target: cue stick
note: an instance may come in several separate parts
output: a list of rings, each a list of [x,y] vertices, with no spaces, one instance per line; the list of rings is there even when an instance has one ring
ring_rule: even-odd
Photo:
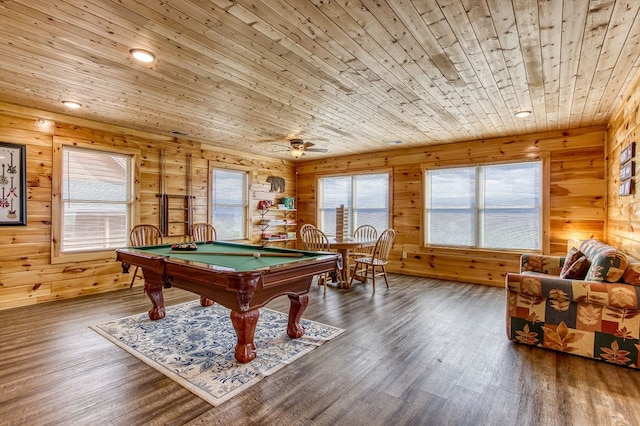
[[[299,258],[304,257],[304,253],[266,253],[261,251],[251,252],[222,252],[200,251],[176,250],[170,250],[171,253],[190,254],[204,254],[211,255],[234,256],[245,256],[254,257],[255,253],[259,254],[259,257],[290,257]]]

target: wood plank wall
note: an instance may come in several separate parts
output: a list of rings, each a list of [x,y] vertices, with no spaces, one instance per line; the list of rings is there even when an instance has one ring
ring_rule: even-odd
[[[208,212],[207,200],[209,168],[213,166],[250,170],[250,207],[251,223],[256,224],[260,218],[257,208],[258,200],[266,199],[274,201],[282,196],[295,197],[295,169],[292,162],[235,152],[183,139],[147,134],[130,130],[0,103],[0,141],[25,145],[27,156],[27,226],[0,226],[0,309],[32,304],[118,289],[129,285],[131,274],[122,274],[120,264],[112,260],[97,262],[80,262],[51,264],[51,222],[53,137],[59,136],[92,143],[96,146],[137,148],[141,151],[140,172],[140,223],[159,225],[160,161],[160,149],[166,150],[167,193],[187,195],[186,157],[191,155],[192,181],[191,191],[194,198],[194,222],[207,222]],[[267,177],[272,175],[285,178],[285,193],[271,193]],[[249,242],[259,242],[260,230],[255,224],[251,229]],[[185,237],[171,237],[167,242],[181,241]],[[181,234],[180,230],[174,227],[169,234]],[[137,280],[137,285],[142,285],[142,280]]]
[[[389,269],[395,272],[500,286],[507,272],[517,270],[519,254],[487,251],[423,248],[420,243],[421,199],[421,167],[475,163],[481,161],[497,162],[549,153],[551,161],[551,180],[549,212],[551,253],[563,253],[569,238],[604,238],[605,225],[606,177],[611,179],[609,192],[617,193],[615,158],[619,155],[619,146],[634,138],[638,126],[637,111],[638,97],[628,99],[632,107],[620,111],[607,153],[609,158],[605,165],[605,128],[593,128],[441,145],[417,149],[401,149],[378,153],[304,162],[296,170],[292,162],[242,154],[187,140],[149,134],[0,103],[0,141],[27,145],[28,226],[0,226],[0,309],[73,297],[122,288],[129,284],[130,275],[123,275],[116,261],[51,264],[51,217],[52,141],[54,136],[75,138],[103,146],[135,147],[141,150],[140,222],[159,224],[160,149],[167,153],[167,193],[186,193],[186,157],[192,157],[192,193],[195,197],[194,221],[207,221],[208,170],[211,165],[251,170],[251,221],[255,224],[260,218],[256,208],[258,200],[296,196],[298,225],[315,222],[315,180],[318,175],[333,173],[337,170],[352,171],[393,169],[393,226],[399,232]],[[632,253],[638,238],[633,234],[638,218],[637,195],[622,199],[609,197],[612,231],[608,235],[612,243],[619,242]],[[287,190],[282,194],[271,193],[267,177],[271,175],[284,177]],[[252,225],[251,242],[258,242],[260,229]],[[407,259],[402,259],[402,250],[408,253]]]
[[[607,203],[608,207],[607,220],[607,233],[606,238],[608,243],[621,249],[636,259],[640,259],[640,156],[640,79],[625,96],[620,106],[614,113],[609,123],[607,147],[607,179],[608,189]],[[635,155],[632,159],[635,167],[635,173],[633,177],[632,194],[627,196],[619,196],[620,176],[620,151],[635,141]]]
[[[297,203],[298,207],[298,224],[316,223],[316,183],[318,176],[336,174],[336,170],[348,172],[374,171],[393,168],[393,222],[391,226],[397,230],[397,235],[388,269],[394,272],[503,287],[506,272],[519,271],[519,254],[484,250],[461,250],[425,247],[421,243],[422,187],[422,168],[462,165],[484,162],[502,162],[548,155],[550,159],[550,193],[548,198],[550,254],[565,254],[568,239],[604,238],[605,221],[605,128],[599,127],[559,132],[436,145],[427,148],[390,150],[385,152],[306,162],[297,167],[298,181]],[[407,259],[402,258],[402,251],[407,251]]]

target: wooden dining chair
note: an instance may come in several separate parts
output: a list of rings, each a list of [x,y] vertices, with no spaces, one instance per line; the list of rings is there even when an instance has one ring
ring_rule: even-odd
[[[147,224],[135,225],[131,230],[129,237],[131,247],[141,246],[145,246],[161,244],[163,243],[163,237],[159,228],[153,225]],[[137,265],[136,267],[129,287],[132,288],[138,272],[139,268]]]
[[[349,289],[353,281],[354,277],[359,273],[363,275],[366,281],[369,271],[371,271],[371,276],[373,289],[373,293],[375,293],[375,279],[376,275],[383,275],[384,277],[387,288],[389,287],[386,266],[389,255],[395,239],[395,230],[390,228],[386,230],[379,236],[371,256],[366,256],[358,258],[355,262],[354,272],[351,276],[349,284]],[[376,268],[380,268],[380,272],[376,273]]]
[[[328,252],[331,251],[329,241],[326,235],[320,230],[312,226],[307,228],[302,237],[303,244],[305,250],[312,251]],[[324,284],[324,293],[326,294],[327,283],[329,274],[326,272],[321,276]],[[338,272],[337,275],[339,278],[341,288],[343,285],[342,274]]]
[[[300,238],[302,239],[304,234],[306,231],[307,230],[313,228],[317,228],[312,224],[307,223],[307,224],[302,225],[300,229]]]
[[[205,223],[195,223],[192,227],[192,235],[193,241],[213,241],[217,240],[217,232],[215,228],[211,224]]]
[[[371,225],[365,225],[367,224],[357,227],[353,234],[353,238],[357,240],[377,240],[378,236],[376,228]],[[349,254],[354,261],[360,257],[371,257],[373,252],[374,246],[362,247],[355,251]]]

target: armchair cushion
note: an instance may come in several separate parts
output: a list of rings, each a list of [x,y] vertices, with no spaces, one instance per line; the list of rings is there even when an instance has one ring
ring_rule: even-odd
[[[566,262],[560,275],[560,278],[565,279],[571,279],[580,280],[584,279],[591,264],[587,257],[583,255],[576,260],[570,264],[569,262]]]
[[[638,286],[640,286],[640,262],[632,262],[628,265],[627,269],[623,275],[622,280],[626,283]]]
[[[580,246],[580,251],[584,253],[591,262],[591,265],[585,277],[586,281],[609,282],[618,282],[622,277],[628,265],[628,260],[625,254],[618,251],[614,248],[599,241],[591,239],[583,242]]]

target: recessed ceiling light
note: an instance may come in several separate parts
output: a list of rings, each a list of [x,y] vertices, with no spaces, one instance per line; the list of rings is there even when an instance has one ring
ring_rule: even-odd
[[[61,102],[67,107],[73,109],[77,109],[82,107],[82,103],[81,105],[80,103],[73,101],[66,100]]]
[[[155,60],[155,56],[150,52],[142,49],[132,49],[129,51],[132,56],[139,61],[147,63],[153,62]]]
[[[517,117],[521,118],[529,116],[532,112],[529,110],[521,110],[523,111],[519,111],[514,114]]]

